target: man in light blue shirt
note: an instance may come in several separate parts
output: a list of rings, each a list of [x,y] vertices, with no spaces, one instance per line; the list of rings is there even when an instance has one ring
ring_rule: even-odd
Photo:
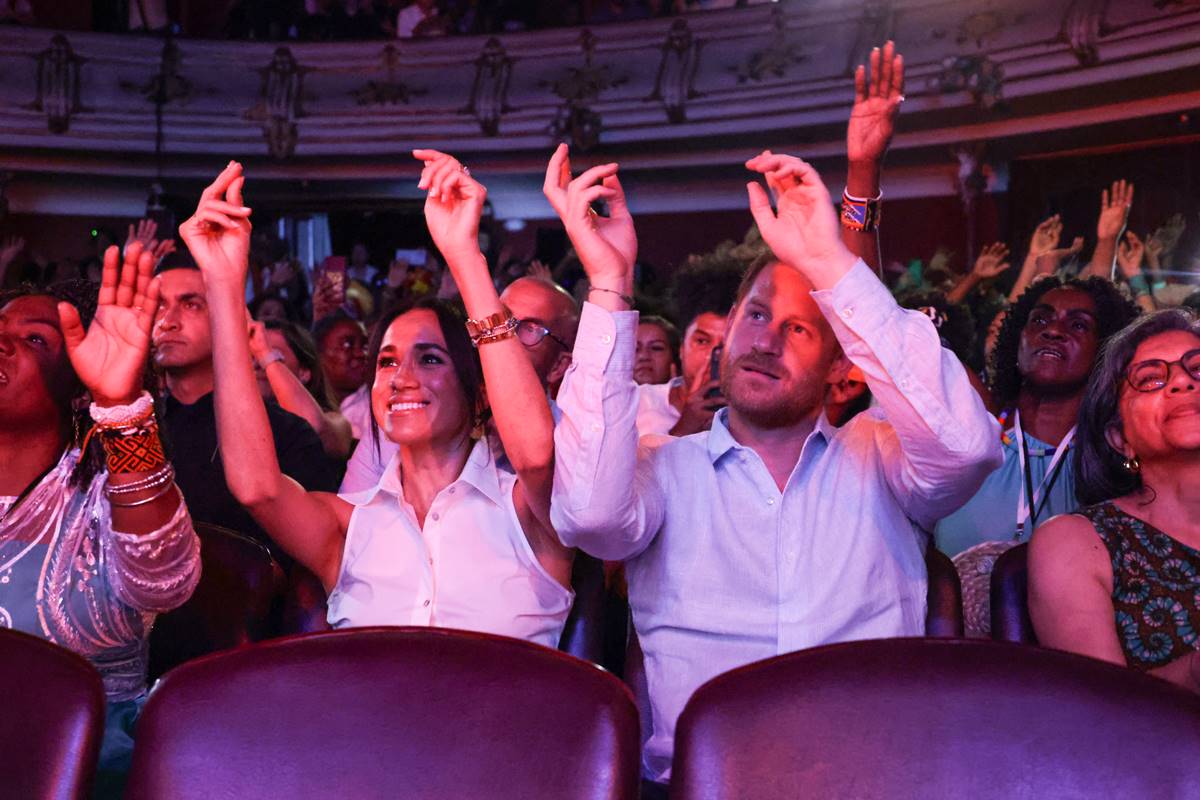
[[[746,164],[766,178],[778,205],[777,213],[758,183],[749,186],[752,213],[774,256],[750,268],[730,316],[721,368],[722,390],[730,405],[715,416],[711,431],[676,439],[636,436],[637,393],[631,376],[638,314],[629,310],[636,239],[614,164],[597,166],[570,182],[564,147],[551,160],[546,189],[584,265],[592,286],[559,402],[565,416],[556,431],[556,473],[551,518],[562,542],[607,560],[625,560],[634,622],[645,657],[651,734],[643,756],[644,775],[659,782],[668,779],[676,719],[695,688],[721,672],[780,653],[845,640],[923,634],[926,599],[923,529],[960,506],[1000,462],[998,426],[984,408],[955,355],[943,349],[928,316],[900,308],[872,271],[843,246],[830,197],[813,168],[796,158],[765,153]],[[827,387],[844,379],[852,364],[861,370],[880,406],[835,429],[821,412]],[[589,207],[598,197],[607,200],[611,216],[599,217]]]

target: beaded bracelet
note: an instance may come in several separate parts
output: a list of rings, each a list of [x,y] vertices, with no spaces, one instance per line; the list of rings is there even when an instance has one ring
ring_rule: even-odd
[[[851,230],[870,233],[877,231],[881,218],[881,207],[882,191],[874,198],[861,198],[850,195],[847,191],[843,191],[840,218],[842,225]]]
[[[153,495],[146,498],[128,503],[117,503],[109,500],[110,506],[121,508],[132,508],[146,505],[159,499],[165,495],[173,488],[179,493],[180,499],[182,499],[182,493],[175,484],[172,482],[167,484],[159,491]]]
[[[128,494],[132,494],[161,486],[174,481],[175,475],[173,468],[170,464],[166,464],[158,470],[145,478],[133,482],[116,485],[108,484],[105,488],[106,495],[110,497]]]
[[[635,302],[634,297],[625,294],[619,291],[602,287],[590,286],[589,285],[588,292],[598,291],[616,295],[632,309],[634,308]]]
[[[161,468],[166,462],[165,455],[156,425],[147,430],[141,430],[131,433],[120,431],[101,431],[101,441],[106,457],[106,466],[109,473],[116,474],[151,472]]]

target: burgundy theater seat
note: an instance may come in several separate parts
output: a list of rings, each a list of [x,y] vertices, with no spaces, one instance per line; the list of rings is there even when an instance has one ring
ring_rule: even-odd
[[[88,797],[95,771],[104,722],[105,693],[100,675],[86,659],[37,637],[6,629],[0,629],[0,797],[28,800],[65,800]]]
[[[307,798],[549,798],[615,800],[636,798],[639,769],[638,724],[633,701],[620,681],[588,663],[527,642],[483,634],[424,628],[363,628],[280,639],[190,662],[166,675],[150,697],[139,723],[128,800],[240,798],[303,800]]]
[[[276,635],[289,635],[329,631],[331,627],[327,620],[327,595],[319,579],[310,571],[295,562],[288,572],[284,594],[281,600],[280,622]]]
[[[693,694],[678,723],[671,795],[674,800],[833,798],[970,798],[974,800],[1021,798],[1179,798],[1200,796],[1200,696],[1133,670],[1072,654],[992,641],[912,638],[838,644],[790,654],[744,667],[713,679]]]
[[[284,573],[264,545],[243,535],[218,526],[198,523],[194,526],[200,539],[202,570],[200,581],[191,598],[179,608],[158,616],[151,634],[149,676],[151,682],[175,666],[203,655],[261,640],[271,635],[273,606],[283,587]]]
[[[935,637],[962,637],[964,633],[964,626],[961,583],[956,569],[948,556],[938,550],[930,542],[926,551],[926,563],[928,575],[926,628],[926,636]]]
[[[991,635],[993,640],[1032,644],[1037,644],[1037,639],[1029,613],[1027,597],[1028,571],[1028,543],[1023,543],[1013,547],[1001,555],[995,562],[990,581],[990,603]]]

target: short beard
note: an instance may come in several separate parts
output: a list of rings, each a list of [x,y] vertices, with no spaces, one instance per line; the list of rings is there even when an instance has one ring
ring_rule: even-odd
[[[727,363],[722,366],[721,389],[731,409],[753,426],[770,430],[791,427],[818,413],[823,403],[824,393],[824,382],[815,383],[812,379],[804,381],[792,394],[782,392],[769,396],[748,397],[737,388],[734,380],[735,370]]]

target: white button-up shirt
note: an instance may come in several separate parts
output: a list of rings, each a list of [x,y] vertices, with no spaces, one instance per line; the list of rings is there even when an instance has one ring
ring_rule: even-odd
[[[821,417],[781,493],[758,454],[734,440],[727,427],[728,409],[716,414],[711,431],[681,438],[648,437],[639,444],[635,426],[639,398],[632,377],[637,320],[635,312],[610,313],[585,304],[573,358],[559,398],[565,417],[556,430],[556,466],[552,521],[563,543],[607,560],[626,560],[631,608],[645,658],[653,731],[644,751],[644,772],[658,781],[668,777],[676,719],[694,690],[710,678],[733,668],[782,653],[838,641],[923,634],[926,603],[925,528],[963,504],[1000,462],[998,425],[982,405],[956,356],[941,348],[936,329],[921,312],[902,310],[872,272],[861,262],[832,289],[813,293],[848,358],[861,368],[880,407],[860,415],[839,430]]]
[[[664,384],[642,384],[637,387],[639,405],[636,424],[640,436],[657,434],[668,435],[681,417],[681,413],[670,403],[670,393],[672,388],[683,383],[683,378],[676,378]]]
[[[328,599],[328,622],[336,628],[378,625],[424,625],[479,631],[526,639],[552,648],[557,647],[574,595],[547,573],[534,554],[517,517],[512,496],[516,475],[498,469],[485,439],[476,443],[458,479],[437,494],[422,527],[403,493],[397,453],[375,488],[341,496],[356,506],[350,519],[338,581]]]

